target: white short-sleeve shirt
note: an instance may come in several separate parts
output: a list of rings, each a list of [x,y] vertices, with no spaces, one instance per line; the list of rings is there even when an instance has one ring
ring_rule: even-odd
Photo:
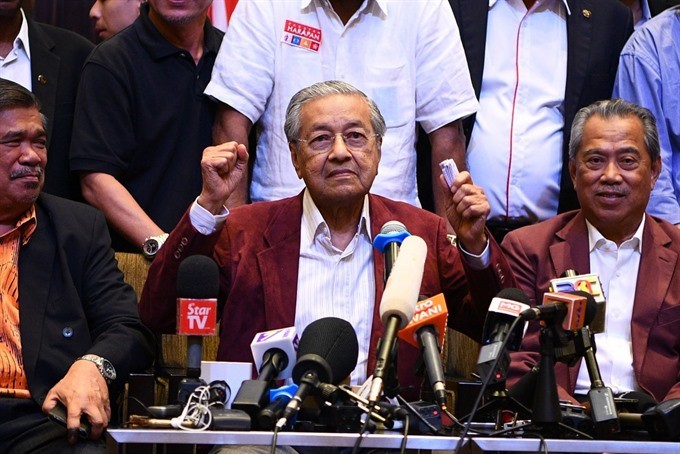
[[[294,172],[283,128],[285,111],[292,96],[301,89],[320,81],[341,80],[354,85],[376,101],[386,121],[388,129],[383,141],[381,162],[372,192],[417,205],[415,140],[418,121],[428,133],[451,122],[474,113],[478,107],[457,26],[449,4],[443,0],[366,0],[349,21],[344,25],[326,0],[239,0],[218,55],[206,93],[240,112],[254,122],[261,120],[251,192],[253,201],[278,199],[298,194],[304,185]]]

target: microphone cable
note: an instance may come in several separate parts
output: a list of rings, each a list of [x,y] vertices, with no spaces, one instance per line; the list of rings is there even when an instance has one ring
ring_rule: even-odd
[[[482,399],[483,396],[489,384],[500,359],[502,355],[497,355],[493,362],[489,368],[489,371],[486,376],[482,377],[482,384],[477,397],[469,414],[463,431],[455,447],[454,454],[458,454],[463,442],[469,431],[472,423]],[[523,321],[520,316],[516,317],[508,331],[509,332],[513,332],[519,322]],[[509,341],[512,336],[506,336],[503,340],[499,349],[501,351],[505,350]]]

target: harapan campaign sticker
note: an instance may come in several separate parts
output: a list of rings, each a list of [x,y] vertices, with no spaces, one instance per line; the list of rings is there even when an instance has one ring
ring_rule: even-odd
[[[284,33],[282,39],[283,42],[289,45],[306,49],[314,52],[318,52],[320,47],[322,34],[320,29],[292,21],[286,20],[284,28]]]

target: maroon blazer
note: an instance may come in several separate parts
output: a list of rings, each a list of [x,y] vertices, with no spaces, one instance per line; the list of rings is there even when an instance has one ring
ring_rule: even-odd
[[[297,287],[302,207],[302,194],[278,201],[254,203],[233,209],[223,230],[210,236],[201,235],[192,227],[187,212],[173,231],[151,266],[139,306],[141,318],[150,327],[160,332],[171,333],[175,331],[176,297],[174,284],[179,264],[187,255],[198,254],[212,255],[220,267],[220,284],[219,307],[221,311],[220,343],[217,356],[219,360],[252,362],[249,345],[256,333],[294,325]],[[491,265],[484,270],[477,271],[467,267],[447,238],[444,219],[422,209],[370,194],[371,234],[375,237],[385,222],[396,219],[404,224],[410,233],[422,237],[428,246],[424,275],[420,293],[429,296],[444,292],[449,310],[449,326],[480,341],[488,304],[501,288],[513,286],[515,281],[498,245],[491,239]],[[384,256],[376,252],[374,259],[376,294],[368,371],[375,368],[375,347],[384,330],[378,311],[383,290]],[[400,346],[398,372],[402,386],[416,384],[413,369],[418,350],[402,342]]]
[[[638,385],[658,401],[680,397],[680,277],[674,273],[679,272],[678,259],[680,252],[680,231],[668,222],[647,215],[643,232],[642,251],[631,324],[633,355],[633,365]],[[502,245],[520,288],[528,294],[534,304],[542,302],[543,295],[548,289],[550,280],[559,277],[568,269],[573,269],[582,274],[590,273],[588,232],[582,211],[571,211],[541,223],[520,229],[507,235]],[[508,381],[510,387],[539,360],[538,323],[531,323],[522,345],[522,351],[513,354]],[[569,369],[563,363],[555,366],[560,398],[572,400],[580,363]],[[617,301],[606,301],[609,306],[615,305]]]

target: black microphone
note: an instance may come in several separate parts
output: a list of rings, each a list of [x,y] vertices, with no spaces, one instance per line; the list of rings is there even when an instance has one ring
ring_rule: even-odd
[[[430,298],[421,295],[415,309],[411,323],[399,332],[398,337],[403,340],[421,349],[423,360],[428,378],[437,404],[443,409],[447,408],[446,397],[445,378],[441,361],[439,345],[443,345],[448,315],[448,310],[444,296],[440,293]]]
[[[298,339],[294,326],[256,334],[251,344],[252,353],[260,372],[256,380],[244,380],[232,403],[232,408],[242,410],[249,414],[254,421],[259,421],[258,414],[269,402],[269,389],[273,380],[289,378],[292,370],[292,360],[295,356]]]
[[[483,379],[491,374],[491,366],[497,361],[497,365],[488,383],[498,383],[506,379],[510,362],[509,351],[518,351],[524,334],[525,322],[518,322],[511,333],[510,329],[513,323],[523,311],[529,308],[530,299],[522,290],[515,288],[508,288],[500,291],[498,295],[492,299],[486,318],[483,333],[483,342],[478,356],[477,369],[479,375]],[[500,348],[507,337],[507,348],[501,352]]]
[[[217,304],[217,298],[219,291],[219,271],[217,265],[211,258],[201,255],[194,255],[186,258],[181,262],[178,271],[176,284],[177,294],[177,334],[187,336],[187,377],[180,382],[178,397],[179,403],[185,403],[188,398],[197,387],[206,384],[200,378],[201,368],[203,336],[215,335]]]
[[[317,388],[320,382],[337,384],[349,375],[356,366],[358,355],[358,343],[355,331],[351,324],[345,320],[333,317],[327,317],[315,321],[308,325],[304,331],[298,345],[298,357],[292,373],[293,380],[299,387],[295,394],[286,407],[276,426],[281,428],[298,412],[304,398],[311,392]]]
[[[296,384],[292,384],[275,389],[269,390],[269,399],[270,403],[259,412],[256,422],[262,430],[272,430],[282,415],[285,408],[293,397],[298,388]]]

